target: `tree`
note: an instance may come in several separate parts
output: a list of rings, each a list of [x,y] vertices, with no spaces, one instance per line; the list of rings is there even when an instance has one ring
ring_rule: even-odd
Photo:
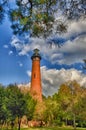
[[[25,97],[26,103],[27,105],[26,110],[26,114],[28,121],[33,119],[34,115],[34,113],[36,105],[37,102],[30,96],[29,92],[24,95]]]
[[[85,104],[86,98],[86,88],[84,87],[81,88],[82,92],[81,90],[81,95],[79,101],[77,105],[78,107],[78,112],[79,110],[78,115],[78,125],[81,127],[86,127],[86,102]]]
[[[20,130],[21,120],[23,116],[26,116],[28,120],[32,120],[35,109],[36,102],[33,100],[29,93],[28,91],[28,93],[24,93],[22,89],[21,91],[20,87],[19,89],[16,84],[14,85],[13,84],[9,85],[6,89],[7,97],[7,102],[6,106],[10,113],[10,120],[12,125],[14,125],[14,122],[17,117],[18,121],[18,130]]]
[[[3,123],[5,125],[8,119],[9,113],[6,107],[6,94],[5,89],[1,84],[0,87],[0,123],[2,127]]]
[[[56,121],[59,114],[58,115],[59,106],[56,100],[55,101],[53,97],[49,97],[45,99],[45,108],[43,114],[43,119],[47,125],[52,125],[50,124],[55,125],[56,125]]]
[[[72,113],[73,117],[73,124],[75,130],[76,128],[76,119],[79,114],[79,110],[78,106],[79,102],[82,97],[82,89],[79,84],[75,81],[71,81],[73,82],[69,83],[69,85],[71,92],[71,103],[72,101],[71,105],[71,109],[70,109]]]
[[[59,0],[60,2],[60,6],[64,15],[66,15],[68,19],[74,19],[78,20],[80,18],[84,16],[85,18],[86,12],[86,6],[85,8],[86,1],[84,0]]]
[[[86,9],[85,4],[86,6],[86,0],[49,0],[15,0],[15,5],[12,9],[12,7],[10,7],[10,1],[8,0],[1,0],[0,5],[0,22],[2,22],[5,15],[6,13],[10,19],[12,24],[11,27],[13,29],[13,33],[16,35],[20,35],[28,33],[30,36],[30,37],[34,36],[37,37],[41,37],[48,38],[51,36],[55,36],[55,34],[60,33],[65,33],[67,30],[67,22],[66,24],[67,19],[70,20],[77,20],[81,18],[85,18],[86,13]],[[58,42],[54,40],[50,40],[48,41],[52,46],[52,42],[53,42],[59,46],[60,46]],[[59,14],[65,16],[65,20],[63,22],[63,19],[59,18]],[[8,8],[7,10],[5,9]]]
[[[62,115],[60,115],[63,121],[65,121],[65,125],[69,124],[67,122],[70,118],[71,112],[69,116],[69,112],[71,101],[70,102],[71,92],[69,86],[68,87],[67,83],[65,83],[61,85],[59,90],[58,93],[58,100],[57,98],[60,108],[61,113],[60,111],[61,114]]]
[[[0,0],[0,23],[2,23],[4,19],[6,12],[5,8],[6,8],[8,1],[9,0]]]
[[[23,1],[25,0],[20,1],[22,0],[16,0],[17,9],[15,10],[11,10],[10,13],[10,17],[12,22],[12,26],[11,27],[13,28],[14,32],[14,34],[22,34],[24,32],[28,32],[29,29],[30,32],[32,37],[33,36],[43,36],[45,37],[49,35],[53,30],[52,30],[54,22],[55,22],[54,13],[57,10],[55,6],[55,9],[54,7],[56,3],[56,0],[39,0],[35,1],[37,0],[30,1],[32,0]],[[57,30],[65,31],[66,29],[66,27],[62,24],[60,23],[59,29]]]
[[[81,86],[75,81],[69,81],[65,83],[60,86],[60,88],[57,93],[55,93],[51,98],[49,95],[49,97],[45,99],[45,109],[43,115],[44,119],[43,119],[46,123],[48,125],[60,125],[58,126],[66,125],[70,125],[74,127],[75,130],[77,126],[79,126],[86,127],[86,103],[85,105],[86,97],[86,88]]]
[[[11,122],[14,122],[17,117],[18,120],[18,130],[20,130],[21,120],[22,116],[26,114],[26,110],[27,106],[26,100],[24,96],[21,92],[19,88],[18,89],[17,85],[9,85],[7,88],[6,93],[7,91],[7,98],[8,98],[7,102],[6,106],[7,104],[7,108],[10,112],[11,120]]]
[[[56,13],[58,13],[60,11],[61,14],[65,15],[67,19],[76,19],[76,20],[80,18],[81,17],[85,17],[86,11],[85,7],[86,1],[84,0],[69,0],[71,1],[65,0],[26,0],[28,1],[20,0],[16,0],[16,9],[12,10],[9,11],[11,22],[12,20],[12,27],[14,31],[14,34],[21,34],[25,32],[29,32],[31,35],[32,36],[41,36],[48,37],[50,34],[64,32],[67,30],[67,26],[64,21],[60,20],[57,20],[55,17]],[[53,33],[53,27],[55,31]]]
[[[70,82],[66,82],[66,83],[61,85],[57,95],[58,95],[58,99],[57,99],[59,103],[61,112],[62,119],[65,121],[66,121],[66,125],[70,124],[73,125],[74,129],[76,129],[76,126],[86,126],[86,104],[85,106],[86,91],[85,87],[80,86],[76,81],[68,81]]]

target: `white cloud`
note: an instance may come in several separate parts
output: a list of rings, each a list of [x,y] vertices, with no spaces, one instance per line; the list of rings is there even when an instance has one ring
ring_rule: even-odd
[[[19,51],[22,50],[23,46],[22,41],[21,41],[15,36],[12,37],[11,46],[17,48],[15,49]]]
[[[19,55],[28,55],[28,53],[30,50],[30,48],[28,44],[24,45],[23,45],[22,50],[20,50]]]
[[[76,35],[83,32],[86,32],[86,23],[85,19],[81,19],[77,21],[68,21],[68,29],[66,34],[64,34],[64,36],[69,37],[73,35]]]
[[[11,44],[12,47],[15,47],[19,55],[28,55],[30,51],[35,50],[33,49],[38,48],[40,51],[44,59],[48,60],[53,64],[65,64],[70,65],[76,63],[83,62],[83,58],[84,60],[86,57],[86,34],[80,35],[80,33],[82,33],[86,31],[86,22],[83,20],[79,20],[81,21],[73,21],[70,23],[70,27],[68,28],[68,32],[63,35],[63,38],[67,39],[64,45],[60,48],[56,47],[55,44],[52,43],[52,47],[51,49],[50,44],[47,43],[47,40],[49,39],[44,40],[46,39],[40,38],[31,38],[27,37],[28,41],[28,42],[24,44],[24,41],[20,41],[16,36],[13,36]],[[71,41],[70,37],[75,36],[75,39]],[[53,38],[56,37],[55,35]]]
[[[13,53],[13,51],[9,51],[9,53],[7,54],[12,55]]]
[[[21,68],[23,65],[24,64],[19,61],[18,63]]]
[[[65,46],[63,46],[59,49],[58,53],[62,55],[60,59],[60,56],[58,60],[58,57],[57,59],[60,64],[68,64],[68,65],[76,63],[83,62],[83,58],[84,60],[86,57],[86,36],[84,35],[82,36],[81,36],[77,38],[73,41],[68,41],[63,45]]]
[[[67,70],[63,69],[59,70],[55,69],[49,69],[45,66],[43,66],[42,65],[41,70],[42,84],[43,94],[47,96],[50,95],[51,95],[57,92],[61,84],[67,82],[67,81],[71,81],[76,80],[81,86],[85,86],[86,88],[86,76],[79,71],[78,71],[75,69],[69,69]],[[31,78],[31,72],[29,71],[27,71],[28,76]]]
[[[8,47],[9,46],[5,44],[3,47],[7,49]]]
[[[18,65],[21,67],[24,65],[21,63]]]
[[[32,72],[28,71],[26,72],[29,77],[31,77],[31,73]]]

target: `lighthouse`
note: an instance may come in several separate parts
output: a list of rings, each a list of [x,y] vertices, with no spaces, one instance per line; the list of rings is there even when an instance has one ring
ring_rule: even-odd
[[[31,80],[31,87],[30,91],[33,98],[38,101],[41,102],[42,102],[42,92],[41,81],[41,77],[40,64],[41,57],[39,53],[39,50],[38,49],[34,49],[34,52],[32,56],[31,55],[32,63],[32,67]]]

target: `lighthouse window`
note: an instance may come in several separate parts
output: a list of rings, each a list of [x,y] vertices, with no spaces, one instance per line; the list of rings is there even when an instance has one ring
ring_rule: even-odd
[[[34,78],[36,78],[36,74],[34,74]]]

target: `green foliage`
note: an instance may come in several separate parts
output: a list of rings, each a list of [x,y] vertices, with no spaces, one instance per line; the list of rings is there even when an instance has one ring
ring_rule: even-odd
[[[26,104],[26,106],[27,104],[25,113],[26,115],[28,120],[32,120],[34,115],[35,107],[37,102],[34,100],[33,99],[30,95],[31,94],[26,94],[25,96]]]
[[[53,0],[48,1],[44,0],[36,0],[25,2],[19,1],[21,0],[16,0],[16,3],[18,7],[16,10],[15,12],[15,10],[11,10],[9,14],[10,14],[10,17],[13,25],[12,26],[13,29],[15,34],[22,34],[24,32],[28,32],[26,31],[31,30],[32,34],[30,35],[34,36],[38,36],[38,37],[42,35],[42,36],[46,37],[46,36],[50,35],[50,34],[52,31],[54,20],[55,19],[53,14],[55,13],[53,12],[57,10],[54,7],[56,3],[56,0],[53,1]],[[60,26],[58,29],[59,31],[61,28],[61,33],[63,30],[61,27],[61,23]],[[67,27],[63,28],[66,29],[66,28]]]
[[[13,24],[15,24],[15,19],[17,23],[17,19],[18,21],[19,25],[15,27],[18,28],[18,32],[17,30],[16,33],[20,33],[21,34],[20,32],[28,32],[26,31],[31,30],[31,35],[36,36],[42,36],[46,37],[50,35],[52,33],[54,25],[56,26],[56,30],[55,33],[63,33],[67,31],[67,27],[63,21],[61,20],[60,24],[57,20],[57,23],[55,17],[56,12],[57,14],[59,9],[62,13],[64,15],[69,19],[78,19],[83,16],[85,16],[85,12],[86,12],[84,4],[85,4],[85,0],[79,0],[74,1],[70,0],[71,1],[63,0],[57,0],[59,1],[53,0],[32,0],[25,2],[20,0],[16,0],[17,7],[16,11],[12,10],[10,13],[11,19]],[[16,12],[14,16],[13,13],[13,12]],[[14,27],[14,31],[15,33],[15,29]],[[26,29],[27,28],[29,29]]]
[[[85,117],[85,113],[86,109],[83,109],[86,108],[85,103],[84,105],[83,103],[84,99],[82,102],[82,97],[84,97],[85,99],[86,90],[85,90],[82,88],[80,86],[76,81],[71,81],[73,82],[64,83],[66,84],[61,85],[59,92],[58,91],[59,99],[60,109],[63,114],[62,118],[66,121],[67,120],[72,120],[73,123],[71,124],[75,127],[73,128],[76,128],[76,122],[81,119],[81,115],[80,117],[81,113],[83,113],[84,111],[83,117]],[[83,106],[82,108],[82,105],[80,104],[83,104]],[[82,92],[85,91],[84,93]]]
[[[14,122],[17,117],[18,119],[18,130],[20,130],[20,128],[21,120],[22,116],[26,114],[26,108],[27,106],[26,101],[23,94],[22,93],[19,88],[15,85],[9,85],[7,88],[6,93],[7,91],[7,104],[6,104],[8,111],[9,109],[10,114],[10,118],[11,122]]]
[[[0,84],[0,123],[2,123],[5,119],[6,121],[5,112],[5,101],[4,103],[5,99],[5,93],[4,89]]]
[[[10,113],[8,109],[7,110],[6,102],[7,100],[5,86],[4,88],[1,84],[0,86],[0,128],[4,125],[2,124],[6,125],[6,123],[8,123],[10,119]]]
[[[4,125],[2,124],[6,125],[6,123],[10,124],[15,123],[15,119],[19,124],[21,122],[21,118],[25,115],[26,115],[28,120],[33,120],[33,119],[37,120],[41,120],[44,121],[47,126],[66,126],[70,125],[76,128],[77,127],[86,127],[86,89],[85,87],[81,87],[76,81],[71,81],[73,82],[67,82],[61,85],[59,91],[52,96],[46,97],[43,98],[43,102],[41,103],[36,104],[37,102],[33,100],[29,93],[22,93],[21,89],[18,88],[17,85],[10,85],[6,88],[4,88],[1,84],[0,87],[0,126]],[[52,129],[51,127],[50,129]]]
[[[52,124],[52,125],[56,123],[56,121],[59,122],[58,120],[60,120],[56,117],[58,117],[57,114],[58,116],[59,105],[56,100],[54,100],[51,98],[47,98],[45,101],[45,107],[44,116],[44,120],[48,125]]]
[[[48,125],[52,125],[51,124],[55,126],[55,125],[59,126],[66,125],[71,125],[75,128],[77,127],[75,126],[80,126],[80,122],[83,128],[84,126],[85,128],[86,118],[86,107],[85,103],[86,99],[86,88],[82,87],[80,87],[80,85],[75,81],[71,81],[73,82],[68,82],[61,85],[59,90],[57,94],[56,92],[52,97],[48,97],[45,101],[46,108],[44,112],[44,120]]]
[[[10,19],[12,23],[12,27],[14,34],[19,34],[25,33],[29,31],[31,32],[31,36],[38,36],[36,37],[42,36],[46,38],[47,37],[53,33],[53,28],[55,34],[58,33],[65,33],[67,30],[67,26],[63,20],[61,20],[60,23],[58,19],[57,21],[55,17],[56,13],[58,15],[60,10],[60,13],[66,17],[68,19],[78,20],[78,19],[82,17],[85,18],[86,13],[86,9],[85,4],[86,6],[86,0],[69,0],[71,1],[65,0],[26,0],[28,1],[20,0],[15,0],[16,5],[14,9],[10,8],[12,9],[9,8],[10,6],[10,1],[8,0],[1,0],[0,3],[0,21],[1,23],[4,18],[6,12],[7,16],[9,14]],[[6,8],[8,8],[8,12],[7,12]]]
[[[30,121],[32,119],[35,108],[36,103],[29,94],[30,93],[26,94],[22,93],[22,91],[16,86],[18,85],[14,85],[12,84],[10,85],[6,88],[4,88],[4,87],[0,85],[0,124],[4,125],[2,124],[9,122],[7,123],[14,124],[16,119],[17,119],[18,126],[18,130],[20,130],[21,119],[25,114]]]
[[[12,115],[17,116],[18,116],[22,117],[24,114],[25,104],[26,106],[25,101],[25,100],[22,93],[20,91],[17,86],[10,85],[7,89],[8,97],[8,102],[7,106],[9,110],[10,110]]]

